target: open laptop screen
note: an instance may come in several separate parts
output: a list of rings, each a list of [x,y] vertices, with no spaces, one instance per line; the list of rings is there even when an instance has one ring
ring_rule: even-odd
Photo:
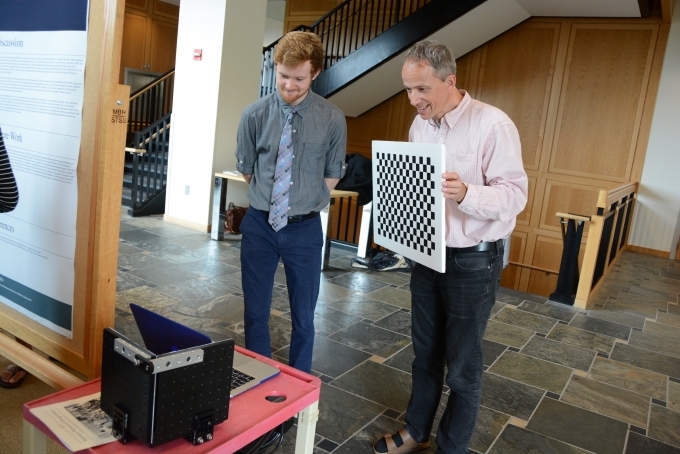
[[[130,307],[145,345],[148,350],[157,355],[168,353],[174,351],[196,347],[208,344],[212,342],[208,336],[202,333],[142,307],[131,302]]]

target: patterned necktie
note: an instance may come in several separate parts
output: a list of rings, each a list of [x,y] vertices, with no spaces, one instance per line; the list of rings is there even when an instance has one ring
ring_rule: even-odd
[[[293,151],[292,130],[292,118],[296,111],[292,109],[286,118],[280,141],[274,179],[274,184],[272,192],[270,209],[268,221],[272,228],[277,232],[287,225],[288,218],[289,192],[291,181]]]

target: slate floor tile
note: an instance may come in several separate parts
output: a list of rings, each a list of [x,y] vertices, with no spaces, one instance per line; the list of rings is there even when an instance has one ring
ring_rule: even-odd
[[[680,377],[680,359],[654,352],[623,344],[617,343],[614,348],[610,357],[613,360],[629,364],[639,367],[662,374],[678,378]]]
[[[624,454],[680,454],[680,448],[675,447],[633,432],[629,432],[628,440],[626,450]]]
[[[628,340],[631,331],[631,327],[611,322],[604,320],[596,319],[592,317],[588,317],[583,314],[576,314],[569,326],[571,326],[589,331],[624,340]]]
[[[320,336],[315,336],[312,363],[312,369],[329,377],[336,378],[355,367],[362,362],[370,358],[372,355]],[[288,358],[289,354],[289,346],[287,346],[276,353]]]
[[[202,260],[188,263],[178,266],[180,269],[197,274],[204,277],[212,278],[240,272],[240,268],[215,259],[204,259]]]
[[[526,429],[599,454],[619,454],[623,452],[629,426],[623,422],[571,405],[552,399],[543,399],[527,425]]]
[[[568,444],[513,425],[507,425],[487,454],[524,454],[528,453],[555,454],[586,454],[590,452]]]
[[[571,369],[519,353],[507,351],[489,368],[488,372],[503,376],[523,383],[559,394],[561,394],[572,373]]]
[[[596,352],[549,339],[534,336],[521,351],[523,354],[572,368],[584,371],[588,371],[596,354]]]
[[[587,376],[592,379],[648,396],[662,400],[666,398],[666,385],[668,381],[667,377],[661,374],[644,369],[635,366],[604,358],[596,357],[590,370]]]
[[[556,320],[528,312],[506,307],[495,315],[492,320],[523,328],[532,331],[547,334],[557,322]]]
[[[518,348],[522,348],[534,334],[532,331],[525,329],[512,326],[505,323],[498,322],[492,319],[488,321],[487,328],[483,339]]]
[[[155,285],[150,282],[128,273],[118,270],[117,271],[116,291],[119,292],[128,290],[139,287]]]
[[[482,339],[482,346],[484,365],[489,367],[507,348],[507,346],[502,344],[485,339]]]
[[[667,402],[668,408],[676,411],[680,411],[680,384],[675,382],[669,381],[668,384],[668,393]]]
[[[661,312],[657,312],[657,322],[663,324],[680,328],[680,316],[672,314]]]
[[[505,307],[507,306],[507,304],[496,301],[493,306],[490,313],[490,317],[492,317]]]
[[[650,398],[646,396],[580,376],[573,376],[569,382],[560,400],[567,403],[640,427],[646,427],[649,412]]]
[[[603,308],[608,311],[622,312],[627,313],[645,318],[655,318],[657,309],[664,309],[668,301],[655,297],[647,297],[640,295],[627,292],[620,292],[616,299],[608,298]]]
[[[147,268],[129,271],[130,274],[160,286],[173,283],[176,283],[193,279],[198,278],[199,274],[183,270],[177,266],[167,266],[159,268]]]
[[[587,316],[596,318],[640,329],[644,327],[645,318],[643,317],[623,312],[617,312],[607,309],[606,304],[604,309],[589,310]]]
[[[395,433],[399,428],[403,426],[403,423],[384,416],[379,416],[373,421],[355,434],[355,435],[333,451],[333,454],[373,454],[372,445],[381,437],[387,433]],[[436,445],[431,437],[431,444],[428,449],[420,452],[424,454],[433,454],[436,450]]]
[[[669,341],[669,339],[639,331],[634,330],[631,334],[628,345],[633,346],[678,358],[680,358],[680,350],[676,342]]]
[[[330,384],[341,389],[400,412],[405,412],[411,392],[411,375],[401,371],[370,361],[366,361],[337,379],[333,380]]]
[[[530,301],[524,301],[516,308],[518,309],[551,318],[567,322],[567,323],[580,311],[564,306],[560,306],[548,302],[540,304]]]
[[[406,291],[387,286],[379,289],[368,294],[367,296],[373,299],[384,302],[407,309],[411,309],[411,295],[410,291]]]
[[[503,295],[503,297],[513,297],[517,302],[516,306],[525,300],[532,301],[538,303],[543,303],[547,301],[547,298],[542,296],[537,295],[517,290],[505,287],[500,287],[496,295]]]
[[[646,321],[645,326],[643,332],[653,335],[662,337],[676,341],[680,341],[680,328],[660,323],[650,321]]]
[[[375,326],[360,322],[333,334],[329,338],[340,343],[367,353],[385,358],[387,358],[403,348],[411,342],[409,337]]]
[[[674,411],[667,408],[655,405],[651,405],[649,423],[649,427],[647,435],[652,438],[676,447],[680,447],[680,429],[680,412]]]
[[[347,274],[330,279],[326,282],[343,287],[344,287],[353,291],[359,292],[367,294],[389,285],[386,283],[373,279],[364,273],[349,273]]]
[[[120,231],[120,238],[132,245],[135,246],[146,241],[153,240],[158,240],[163,238],[153,233],[151,233],[142,229],[128,229],[130,230]]]
[[[516,417],[523,420],[528,420],[544,394],[543,390],[538,388],[514,381],[501,376],[485,372],[483,379],[482,394],[481,405],[508,415]]]
[[[678,316],[680,316],[680,305],[668,303],[667,306],[667,313],[670,314]]]
[[[411,277],[411,273],[401,272],[375,272],[365,271],[371,278],[388,284],[395,285],[398,287],[409,284]]]
[[[141,252],[126,254],[119,254],[118,259],[118,266],[131,270],[136,270],[146,268],[162,267],[169,265],[176,265],[176,263],[162,260],[155,257],[148,251],[143,251]]]
[[[352,295],[355,292],[344,287],[332,284],[328,282],[321,281],[320,286],[320,290],[319,294],[318,301],[330,303]]]
[[[399,307],[379,301],[374,300],[362,295],[351,295],[330,303],[327,306],[334,309],[366,319],[376,321],[399,310]]]
[[[481,406],[479,411],[475,428],[470,444],[470,448],[477,452],[484,453],[488,450],[491,445],[501,432],[510,418],[509,416]]]
[[[553,329],[545,338],[561,342],[578,347],[586,349],[591,349],[604,354],[609,354],[615,342],[613,338],[589,331],[584,330],[570,325],[557,324]]]
[[[192,280],[170,283],[159,286],[157,290],[171,296],[178,298],[191,304],[198,303],[208,300],[213,299],[226,294],[231,294],[240,290],[240,286],[227,283],[227,281],[215,280],[208,280],[190,279]]]
[[[405,335],[410,336],[411,332],[411,314],[402,311],[398,311],[373,323],[373,325],[399,333]]]
[[[634,294],[652,297],[661,300],[668,302],[673,302],[677,301],[677,293],[668,292],[661,289],[656,284],[650,284],[632,285],[630,291],[631,294]]]
[[[410,374],[412,373],[412,363],[415,357],[412,345],[411,344],[406,347],[386,360],[383,364],[390,366],[407,373]]]
[[[319,412],[325,416],[317,421],[316,434],[339,444],[343,442],[385,410],[384,406],[366,400],[330,385],[322,384],[321,395],[319,402]]]

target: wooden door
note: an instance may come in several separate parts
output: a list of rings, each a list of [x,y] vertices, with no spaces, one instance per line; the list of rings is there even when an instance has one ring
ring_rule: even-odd
[[[124,84],[124,68],[144,69],[146,48],[146,39],[147,17],[140,15],[126,12],[124,21],[119,83]]]

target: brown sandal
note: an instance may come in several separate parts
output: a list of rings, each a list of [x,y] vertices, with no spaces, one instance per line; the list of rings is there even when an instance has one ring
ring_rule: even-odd
[[[385,434],[383,438],[377,441],[373,446],[373,452],[376,454],[405,454],[412,453],[424,450],[428,448],[430,444],[429,440],[422,443],[415,441],[404,427],[399,429],[397,433],[401,438],[402,443],[398,446],[391,434]],[[375,446],[384,438],[387,449],[387,451],[378,451]]]
[[[15,377],[14,376],[23,372],[23,376],[20,377],[16,382],[12,383],[0,378],[0,387],[5,388],[15,388],[22,384],[27,374],[25,370],[14,364],[11,364],[6,367],[5,372],[11,373],[10,380]]]

